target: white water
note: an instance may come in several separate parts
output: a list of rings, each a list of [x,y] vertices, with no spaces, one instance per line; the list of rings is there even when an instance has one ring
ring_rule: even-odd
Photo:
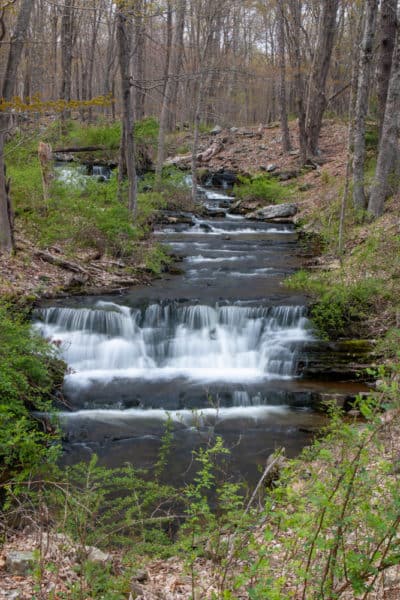
[[[98,302],[93,309],[53,308],[40,310],[41,320],[37,320],[35,325],[44,337],[58,342],[63,356],[73,372],[66,380],[73,380],[78,387],[89,385],[93,381],[110,381],[116,378],[163,380],[182,378],[194,381],[213,382],[217,381],[248,382],[264,379],[285,379],[293,377],[296,371],[298,343],[309,338],[308,322],[302,306],[246,307],[236,305],[218,306],[196,305],[182,306],[175,303],[150,305],[145,310],[133,309],[112,303]]]

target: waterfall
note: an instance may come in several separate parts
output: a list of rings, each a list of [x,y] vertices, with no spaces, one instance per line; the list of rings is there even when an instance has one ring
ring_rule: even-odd
[[[98,302],[93,308],[50,308],[37,310],[35,326],[43,336],[58,342],[64,358],[72,370],[82,374],[86,371],[102,371],[106,377],[124,370],[139,370],[142,376],[146,370],[153,371],[153,375],[163,376],[163,370],[201,378],[202,372],[210,379],[210,371],[216,381],[227,379],[236,369],[258,377],[275,378],[290,378],[296,374],[299,344],[309,338],[308,323],[303,306],[242,306],[235,304],[210,306],[199,304],[183,305],[177,302],[154,303],[143,309],[122,306],[109,302]]]

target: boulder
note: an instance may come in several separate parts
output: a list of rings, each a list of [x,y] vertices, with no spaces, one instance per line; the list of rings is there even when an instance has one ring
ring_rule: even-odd
[[[10,551],[6,558],[6,568],[8,572],[14,575],[25,576],[29,574],[34,567],[36,561],[34,552],[30,551]]]
[[[92,562],[95,563],[100,564],[104,564],[104,565],[112,560],[112,556],[110,554],[102,552],[101,550],[95,547],[87,546],[86,549],[87,555],[87,559]]]
[[[293,218],[297,213],[298,209],[296,204],[282,204],[278,205],[273,205],[262,208],[258,210],[247,215],[247,218],[253,220],[263,220],[267,221],[271,220]]]
[[[216,135],[220,134],[223,130],[221,126],[217,125],[211,130],[210,134],[212,135]]]

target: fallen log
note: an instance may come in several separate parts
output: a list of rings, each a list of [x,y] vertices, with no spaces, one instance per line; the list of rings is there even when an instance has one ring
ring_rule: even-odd
[[[61,154],[85,152],[96,151],[103,151],[108,149],[104,146],[88,146],[84,147],[78,147],[58,148],[54,149],[53,153],[61,153]]]
[[[36,251],[35,256],[49,263],[54,265],[76,273],[82,273],[89,276],[89,273],[79,265],[75,263],[61,258],[44,251]]]

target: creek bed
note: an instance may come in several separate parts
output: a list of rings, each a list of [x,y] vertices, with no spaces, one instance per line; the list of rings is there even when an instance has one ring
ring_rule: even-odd
[[[278,447],[285,447],[287,455],[294,456],[307,444],[326,418],[318,409],[318,397],[332,393],[351,396],[364,389],[362,385],[333,381],[303,380],[301,374],[307,364],[307,348],[316,342],[307,314],[307,299],[284,287],[282,280],[301,266],[298,237],[293,225],[254,222],[227,214],[225,218],[193,219],[193,223],[180,223],[161,227],[155,235],[181,258],[181,275],[165,275],[150,287],[137,287],[117,297],[84,297],[59,300],[43,306],[36,313],[35,326],[44,336],[57,341],[70,368],[64,384],[64,395],[71,410],[62,412],[61,421],[65,433],[63,462],[70,463],[89,458],[94,451],[103,465],[115,466],[130,462],[139,467],[151,467],[156,461],[167,422],[174,434],[167,468],[168,480],[177,482],[190,478],[193,467],[192,451],[221,435],[231,450],[231,468],[236,477],[254,481],[269,455]],[[206,207],[210,210],[228,206],[231,199],[219,191],[204,191]]]

